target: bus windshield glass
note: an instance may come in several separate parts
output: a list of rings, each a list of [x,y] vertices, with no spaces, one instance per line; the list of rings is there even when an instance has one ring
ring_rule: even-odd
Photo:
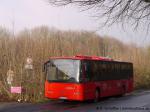
[[[50,81],[51,82],[79,82],[79,74],[80,62],[79,60],[65,59],[52,59],[54,60],[50,60],[46,65],[46,80]]]

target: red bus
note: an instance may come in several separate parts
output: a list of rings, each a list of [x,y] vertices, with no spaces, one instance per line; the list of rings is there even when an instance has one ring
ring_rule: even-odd
[[[76,56],[72,57],[57,57],[51,58],[46,62],[44,66],[46,75],[45,88],[45,97],[52,99],[73,100],[82,101],[89,100],[93,100],[96,102],[101,98],[110,96],[121,95],[132,92],[133,90],[133,64],[128,62],[124,62],[112,60],[113,59],[103,57],[87,56]]]

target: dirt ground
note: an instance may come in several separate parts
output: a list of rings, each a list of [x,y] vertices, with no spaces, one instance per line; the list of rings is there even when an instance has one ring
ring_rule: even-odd
[[[8,102],[10,99],[5,95],[0,95],[0,102]]]
[[[14,102],[16,100],[14,99],[9,98],[7,95],[4,95],[0,94],[0,102]]]

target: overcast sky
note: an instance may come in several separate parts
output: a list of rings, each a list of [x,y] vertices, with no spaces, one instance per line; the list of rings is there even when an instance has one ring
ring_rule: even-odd
[[[48,4],[47,0],[0,0],[0,26],[10,29],[8,30],[12,30],[13,26],[13,22],[14,24],[14,28],[16,33],[17,32],[24,29],[25,28],[33,28],[37,26],[45,25],[50,27],[54,27],[59,29],[68,30],[84,30],[97,31],[98,34],[104,36],[102,35],[106,35],[117,38],[125,42],[135,43],[139,45],[147,45],[150,43],[150,39],[148,39],[148,37],[150,38],[150,34],[146,35],[142,29],[142,27],[137,30],[139,31],[133,31],[133,30],[129,28],[132,26],[128,26],[125,31],[123,30],[121,26],[116,25],[110,26],[112,27],[99,28],[98,29],[100,21],[95,21],[95,18],[92,18],[92,11],[88,12],[82,12],[78,9],[79,8],[74,6],[60,7],[53,7],[49,4]]]

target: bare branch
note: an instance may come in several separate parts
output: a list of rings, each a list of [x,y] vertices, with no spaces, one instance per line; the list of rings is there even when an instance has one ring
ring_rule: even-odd
[[[49,4],[50,3],[54,5],[61,6],[63,5],[74,4],[82,8],[82,11],[85,11],[91,9],[96,11],[96,17],[100,18],[105,17],[107,17],[107,20],[105,21],[105,25],[109,25],[114,23],[115,22],[122,22],[122,23],[130,20],[133,21],[134,25],[137,27],[141,20],[142,21],[144,19],[149,20],[150,18],[150,0],[49,0]]]

